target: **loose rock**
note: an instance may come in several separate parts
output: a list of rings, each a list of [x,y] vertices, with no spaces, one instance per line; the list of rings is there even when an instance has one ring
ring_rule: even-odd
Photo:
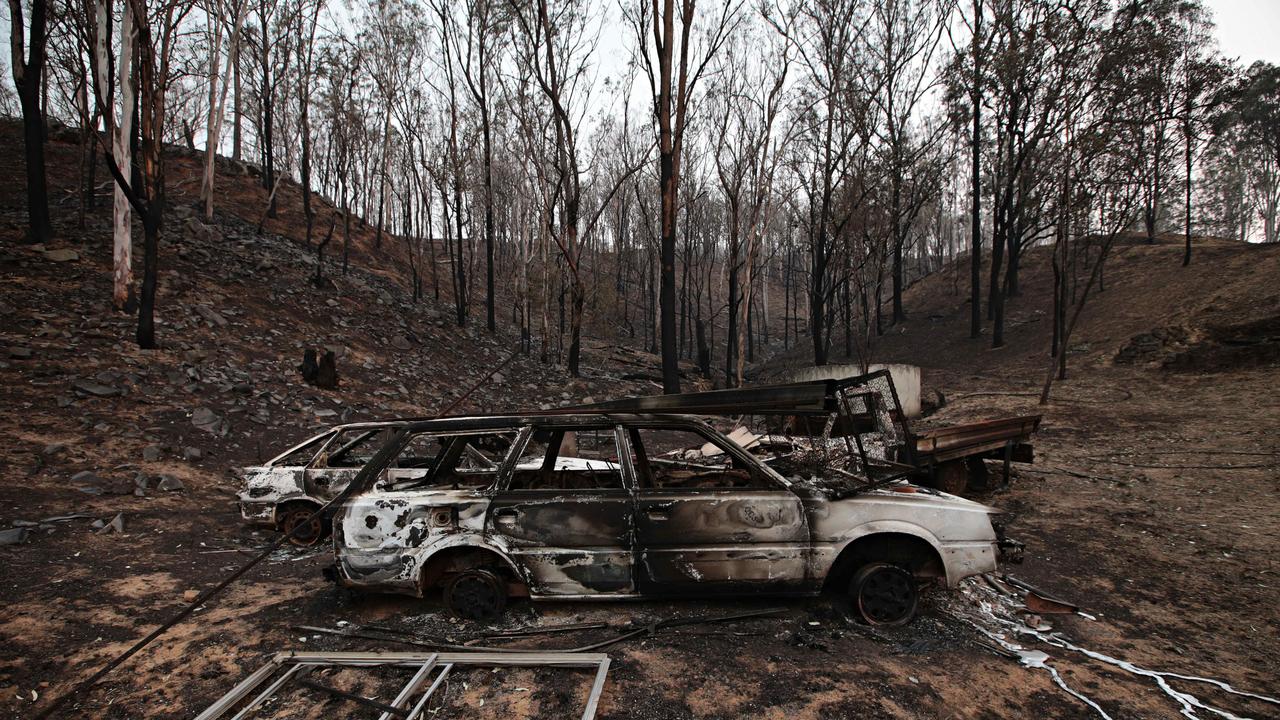
[[[13,545],[20,544],[25,542],[30,532],[30,527],[17,527],[0,531],[0,546]]]
[[[108,386],[86,380],[77,380],[72,385],[72,389],[83,394],[99,397],[111,397],[123,394],[123,391],[118,388]]]
[[[43,252],[43,257],[52,262],[68,262],[78,260],[79,256],[78,252],[69,248],[58,248],[60,249],[47,250]]]
[[[226,423],[219,415],[209,408],[201,407],[192,412],[192,424],[196,427],[212,434],[219,435],[225,434],[227,430]]]

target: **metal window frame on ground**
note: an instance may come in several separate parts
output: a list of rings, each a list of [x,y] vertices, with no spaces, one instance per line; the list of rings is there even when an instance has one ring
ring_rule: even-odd
[[[231,716],[231,720],[244,720],[292,681],[311,669],[326,667],[367,667],[388,666],[418,668],[413,676],[381,714],[378,720],[413,720],[420,717],[433,693],[441,686],[454,666],[483,667],[541,667],[592,668],[596,671],[581,720],[593,720],[610,664],[608,655],[599,653],[529,652],[509,653],[477,652],[405,653],[371,652],[307,652],[287,651],[278,653],[266,664],[250,675],[197,716],[195,720],[216,720],[224,717],[266,683],[265,688]],[[425,687],[425,693],[410,707],[410,700]]]

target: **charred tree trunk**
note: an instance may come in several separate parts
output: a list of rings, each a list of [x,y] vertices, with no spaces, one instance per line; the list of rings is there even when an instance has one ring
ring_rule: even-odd
[[[827,271],[827,260],[824,248],[826,239],[821,237],[813,246],[811,261],[811,277],[809,293],[810,307],[810,331],[814,354],[814,364],[820,366],[828,363],[825,329],[825,279]]]
[[[23,60],[23,25],[21,0],[9,0],[12,41],[12,74],[19,97],[22,113],[27,192],[28,226],[27,241],[33,243],[44,243],[52,240],[52,227],[49,213],[44,151],[45,129],[41,97],[42,81],[45,71],[48,0],[32,0],[27,59]]]
[[[973,121],[971,147],[971,184],[972,192],[970,258],[970,338],[979,338],[981,331],[982,318],[981,309],[981,254],[982,242],[981,217],[981,102],[977,64],[980,53],[975,42],[974,60],[975,64],[974,90],[971,96],[973,108]],[[975,14],[975,33],[980,37],[982,0],[974,0]]]

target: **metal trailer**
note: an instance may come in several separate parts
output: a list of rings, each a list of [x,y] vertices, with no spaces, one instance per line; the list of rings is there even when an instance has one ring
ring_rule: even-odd
[[[677,413],[714,416],[766,416],[774,428],[792,434],[852,439],[869,488],[904,478],[949,492],[963,492],[971,480],[983,484],[988,479],[984,459],[1004,460],[1004,480],[1007,484],[1010,462],[1033,462],[1033,452],[1029,437],[1039,429],[1041,415],[1021,416],[954,425],[915,432],[903,412],[888,369],[848,378],[807,381],[721,390],[619,399],[559,409],[566,412],[577,411],[648,413]],[[884,458],[869,457],[861,437],[869,433],[880,433],[884,447]]]
[[[1002,482],[1008,484],[1011,462],[1033,463],[1034,451],[1029,438],[1039,429],[1041,415],[1028,415],[940,427],[913,434],[913,453],[923,481],[932,486],[950,493],[962,493],[970,483],[985,484],[989,478],[984,460],[993,459],[1003,461]]]

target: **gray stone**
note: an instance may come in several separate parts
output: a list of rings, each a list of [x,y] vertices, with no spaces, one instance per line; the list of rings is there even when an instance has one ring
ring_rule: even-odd
[[[25,542],[30,531],[30,527],[17,527],[10,529],[0,531],[0,546],[21,544]]]
[[[113,532],[118,533],[125,533],[125,521],[123,513],[118,513],[113,517],[111,521],[103,523],[101,520],[95,522],[94,525],[100,534]]]
[[[403,336],[399,335],[391,337],[390,344],[393,348],[403,351],[407,351],[411,349],[411,344],[409,340]]]
[[[74,261],[79,259],[79,255],[77,251],[69,248],[58,248],[60,249],[46,250],[43,253],[43,257],[52,262],[67,262]]]
[[[185,485],[175,476],[164,474],[160,478],[157,489],[164,492],[179,492],[185,490]]]
[[[185,460],[194,462],[202,459],[203,455],[202,451],[198,448],[189,446],[183,449],[183,456]]]
[[[8,356],[13,359],[24,360],[31,359],[33,355],[31,348],[15,346],[8,349]]]
[[[159,461],[163,454],[164,450],[163,446],[157,445],[149,445],[143,448],[143,460],[149,462]]]
[[[188,234],[194,238],[213,244],[218,243],[221,239],[221,234],[214,228],[191,216],[186,223],[186,227]],[[192,255],[207,255],[193,249]]]
[[[219,327],[224,327],[229,323],[223,316],[206,305],[197,305],[195,309],[200,316],[207,321]]]
[[[92,471],[88,470],[84,470],[76,473],[71,477],[71,481],[75,483],[93,483],[100,482],[103,480]]]
[[[219,435],[225,434],[228,428],[226,421],[211,409],[204,407],[200,407],[193,411],[192,416],[192,424],[199,429],[212,434]]]
[[[123,391],[118,388],[108,386],[86,380],[77,380],[72,385],[73,390],[88,395],[99,397],[111,397],[123,394]]]

